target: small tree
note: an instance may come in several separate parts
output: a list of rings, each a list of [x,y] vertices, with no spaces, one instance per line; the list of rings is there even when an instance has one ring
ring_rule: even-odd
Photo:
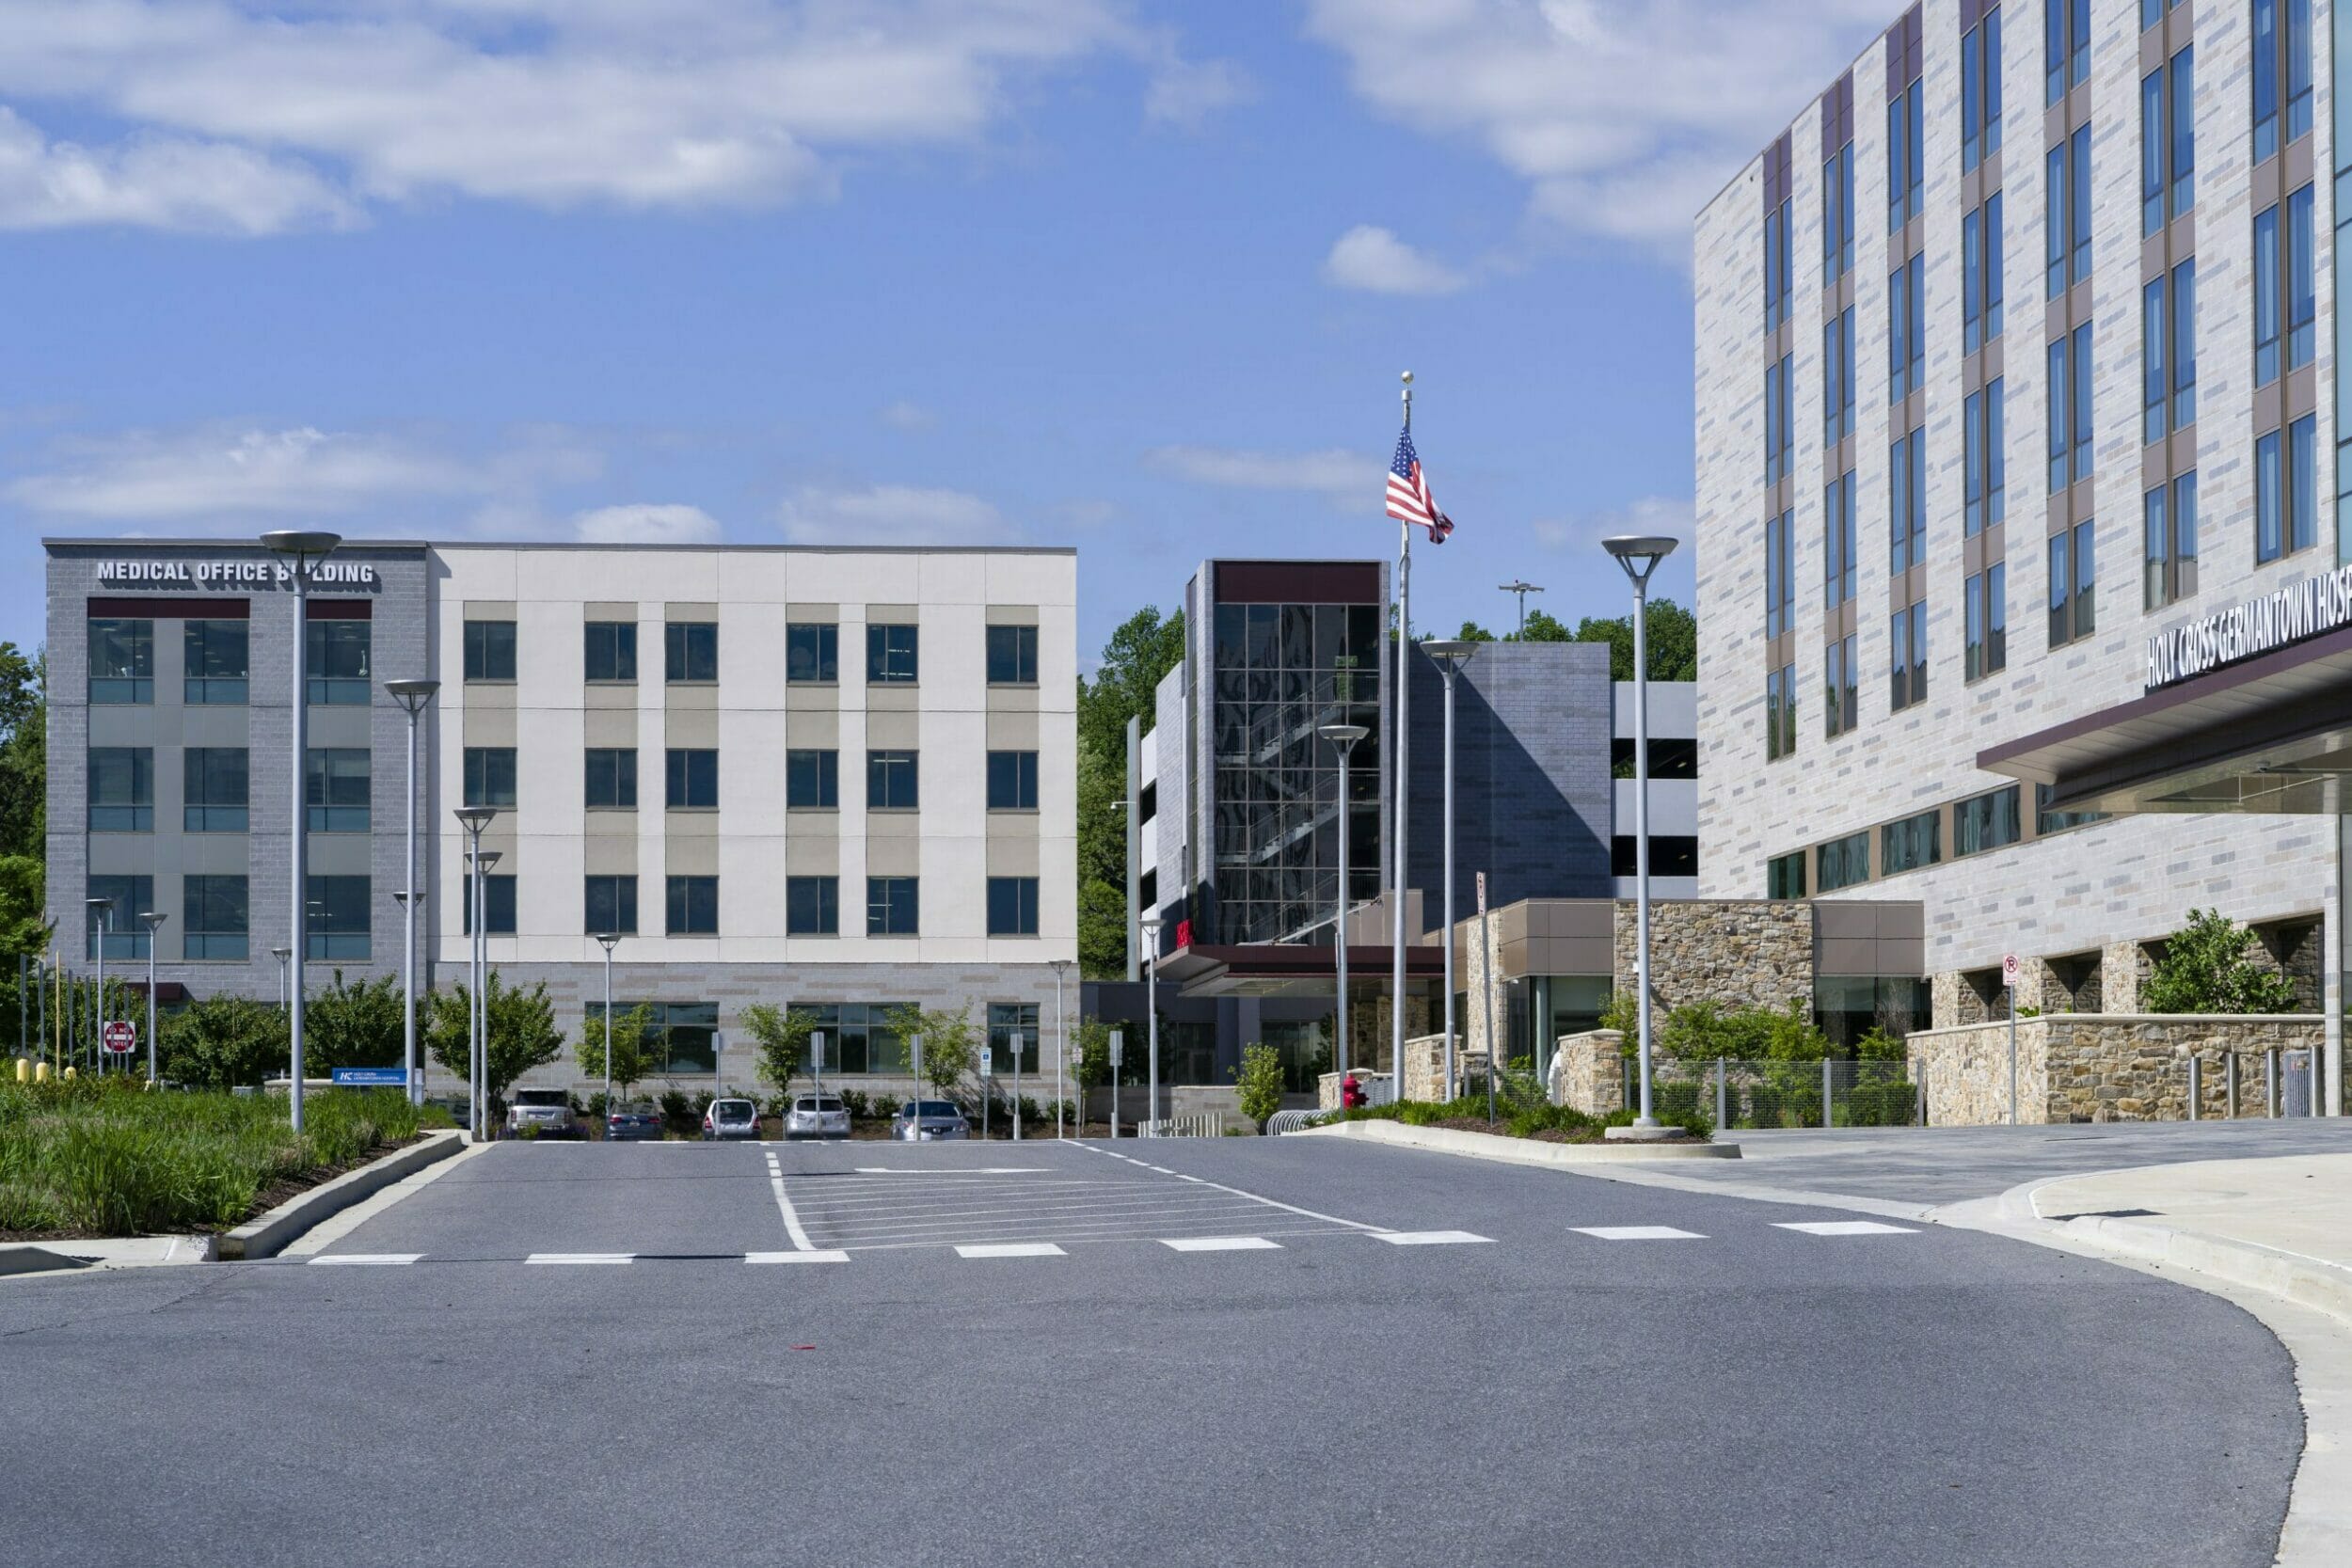
[[[2284,1012],[2295,1006],[2295,989],[2287,977],[2255,963],[2249,956],[2259,939],[2254,932],[2214,911],[2190,910],[2185,927],[2169,939],[2141,990],[2141,1004],[2153,1013],[2244,1014]]]
[[[491,970],[485,992],[488,1029],[487,1069],[485,1086],[492,1102],[500,1101],[521,1075],[558,1057],[563,1052],[565,1037],[554,1022],[553,1008],[543,981],[525,990],[503,985],[497,971]],[[455,1076],[470,1080],[468,989],[462,985],[430,993],[420,1024],[434,1059]]]
[[[1263,1132],[1268,1119],[1279,1109],[1283,1089],[1283,1073],[1279,1053],[1274,1047],[1261,1043],[1246,1045],[1237,1078],[1240,1110]]]
[[[651,1005],[641,1002],[630,1009],[613,1014],[610,1077],[617,1097],[626,1100],[631,1087],[650,1075],[655,1058],[646,1046],[646,1037],[653,1027]],[[601,1006],[583,1016],[582,1035],[575,1049],[575,1061],[584,1079],[600,1084],[606,1076],[606,1025]]]
[[[1073,1074],[1081,1089],[1104,1086],[1110,1083],[1109,1045],[1111,1030],[1107,1022],[1098,1018],[1085,1018],[1080,1021],[1074,1032]]]
[[[788,1094],[791,1080],[808,1067],[808,1046],[818,1022],[814,1014],[797,1009],[787,1011],[766,1002],[745,1007],[740,1015],[741,1025],[755,1042],[758,1076],[780,1095]]]
[[[333,972],[331,984],[305,1004],[305,1073],[326,1072],[339,1067],[405,1066],[405,1015],[399,977],[389,974],[348,984],[340,967]]]
[[[229,996],[214,996],[194,1002],[183,1009],[161,1016],[158,1045],[161,1074],[167,1080],[217,1090],[261,1084],[270,1075],[285,1073],[291,1065],[287,1015],[273,1004]]]
[[[884,1021],[903,1043],[920,1036],[922,1042],[921,1078],[939,1096],[947,1096],[977,1067],[978,1031],[971,1021],[969,1005],[956,1010],[924,1009],[911,1003],[889,1009]]]

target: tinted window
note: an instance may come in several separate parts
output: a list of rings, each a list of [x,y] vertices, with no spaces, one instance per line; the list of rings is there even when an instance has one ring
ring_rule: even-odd
[[[467,621],[464,626],[464,679],[469,682],[510,682],[516,679],[516,625],[509,621]]]
[[[637,752],[632,749],[589,749],[585,753],[585,807],[592,809],[636,809],[638,802]]]
[[[671,683],[707,683],[718,680],[717,625],[707,623],[670,623],[665,626],[665,679]]]
[[[987,678],[991,685],[1035,685],[1038,679],[1037,662],[1038,628],[1032,626],[992,626],[987,628]]]
[[[804,624],[787,625],[787,680],[793,683],[834,683],[838,677],[838,627],[833,624]]]
[[[987,761],[988,808],[992,810],[1033,811],[1038,809],[1038,752],[1025,751],[989,752]]]
[[[712,809],[718,805],[717,753],[715,750],[673,750],[668,751],[665,802],[669,809]]]
[[[584,627],[584,679],[593,682],[634,682],[637,678],[637,626],[633,623],[611,622],[589,622]]]
[[[872,625],[867,627],[867,681],[874,684],[899,684],[915,682],[918,677],[917,642],[918,628],[911,625]]]
[[[795,809],[838,809],[838,753],[835,750],[788,750],[787,760],[787,806]]]

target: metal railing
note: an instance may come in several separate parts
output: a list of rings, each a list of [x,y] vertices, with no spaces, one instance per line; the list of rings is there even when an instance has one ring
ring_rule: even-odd
[[[1221,1137],[1223,1133],[1223,1117],[1221,1113],[1213,1111],[1143,1121],[1139,1127],[1139,1135],[1146,1137]]]
[[[1327,1114],[1317,1109],[1289,1109],[1277,1112],[1265,1124],[1266,1135],[1276,1135],[1299,1131],[1315,1124]]]
[[[1653,1101],[1657,1113],[1669,1118],[1696,1113],[1723,1129],[1890,1127],[1920,1124],[1919,1088],[1908,1079],[1905,1062],[1883,1060],[1766,1061],[1721,1058],[1692,1061],[1660,1055],[1653,1065]],[[1630,1056],[1624,1061],[1624,1103],[1638,1103],[1638,1066]]]

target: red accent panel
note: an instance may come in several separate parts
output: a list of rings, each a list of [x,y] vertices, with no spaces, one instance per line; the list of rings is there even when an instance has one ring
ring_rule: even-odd
[[[249,601],[243,597],[219,597],[91,596],[87,601],[87,613],[90,618],[176,619],[249,619]]]
[[[307,620],[372,620],[372,601],[366,599],[310,597],[306,601]]]
[[[1375,562],[1223,562],[1216,565],[1216,598],[1224,603],[1380,604],[1381,600],[1381,565]]]

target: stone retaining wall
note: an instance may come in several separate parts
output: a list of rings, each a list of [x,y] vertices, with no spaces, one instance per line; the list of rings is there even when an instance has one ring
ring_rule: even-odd
[[[2270,1050],[2321,1049],[2325,1022],[2314,1015],[2049,1014],[2017,1021],[2018,1120],[2032,1124],[2186,1119],[2189,1058],[2201,1061],[2200,1117],[2227,1117],[2225,1061],[2237,1058],[2242,1115],[2265,1113],[2265,1059]],[[1924,1087],[1928,1120],[1933,1125],[1987,1125],[2007,1122],[2009,1108],[2009,1025],[2004,1022],[1917,1032],[1907,1038],[1910,1075]]]
[[[1597,1117],[1606,1117],[1625,1107],[1625,1070],[1622,1064],[1624,1036],[1618,1031],[1603,1029],[1563,1037],[1557,1041],[1547,1087],[1550,1101]]]

